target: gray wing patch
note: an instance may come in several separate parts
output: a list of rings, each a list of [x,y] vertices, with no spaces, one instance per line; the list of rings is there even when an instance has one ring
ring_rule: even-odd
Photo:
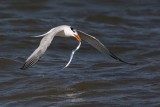
[[[51,43],[51,42],[53,39],[55,35],[55,33],[52,33],[50,34],[47,33],[39,36],[44,36],[41,41],[39,46],[38,47],[27,59],[21,69],[26,69],[32,66],[37,63],[40,58],[45,52]]]
[[[34,54],[30,55],[32,56],[28,58],[24,64],[21,69],[26,69],[33,66],[33,65],[37,63],[40,58],[43,54],[41,51],[40,49],[39,51],[35,53],[34,51]]]
[[[119,58],[109,50],[96,38],[90,35],[79,30],[77,30],[77,31],[79,35],[83,40],[87,42],[99,51],[104,54],[108,54],[109,55],[113,58],[120,61],[121,62],[132,65],[135,65],[135,63],[133,63],[127,62]]]

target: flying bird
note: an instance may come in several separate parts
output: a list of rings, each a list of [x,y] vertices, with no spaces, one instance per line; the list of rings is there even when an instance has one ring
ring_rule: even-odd
[[[67,67],[71,61],[73,56],[74,52],[78,50],[81,44],[81,39],[87,42],[92,46],[102,53],[104,54],[108,54],[109,55],[113,58],[120,61],[121,62],[131,65],[135,65],[135,63],[133,63],[127,62],[119,58],[109,50],[96,38],[95,37],[83,32],[79,30],[77,30],[71,27],[71,26],[66,25],[62,25],[51,29],[51,30],[46,33],[41,35],[35,36],[33,37],[43,37],[38,47],[27,59],[24,64],[21,68],[22,69],[26,69],[32,66],[38,62],[38,61],[42,56],[50,45],[54,37],[58,36],[63,37],[72,37],[76,38],[79,42],[79,43],[78,47],[74,50],[72,52],[70,59],[68,63],[65,67]]]

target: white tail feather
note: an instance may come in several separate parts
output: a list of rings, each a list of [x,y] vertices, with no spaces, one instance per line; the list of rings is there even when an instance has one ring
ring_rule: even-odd
[[[52,28],[51,30],[46,33],[41,35],[33,36],[31,37],[42,37],[47,35],[51,33],[55,28]]]

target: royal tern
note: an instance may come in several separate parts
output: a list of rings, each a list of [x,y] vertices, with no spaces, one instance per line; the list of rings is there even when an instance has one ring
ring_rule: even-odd
[[[94,47],[99,51],[104,54],[108,54],[109,55],[113,58],[127,64],[134,65],[134,63],[130,63],[123,60],[119,58],[115,55],[109,50],[96,38],[90,35],[79,30],[76,30],[71,27],[71,26],[66,25],[62,25],[51,29],[51,30],[46,33],[41,35],[35,36],[33,37],[43,37],[38,47],[27,59],[21,69],[26,69],[34,65],[41,57],[45,52],[50,45],[52,41],[55,36],[66,37],[75,37],[79,42],[79,43],[78,47],[74,50],[72,52],[70,59],[68,63],[65,67],[67,67],[70,63],[72,59],[74,52],[79,49],[81,43],[81,39],[87,42]]]

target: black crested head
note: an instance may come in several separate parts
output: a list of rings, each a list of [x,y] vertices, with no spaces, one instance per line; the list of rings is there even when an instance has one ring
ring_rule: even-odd
[[[74,28],[70,27],[70,28],[73,32],[77,32],[76,31]]]

